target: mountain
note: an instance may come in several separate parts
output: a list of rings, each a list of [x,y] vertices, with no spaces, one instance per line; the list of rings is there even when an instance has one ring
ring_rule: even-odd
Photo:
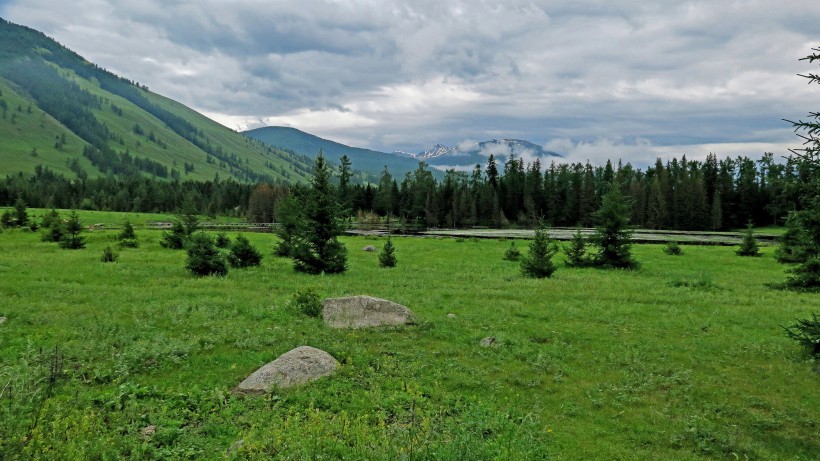
[[[394,154],[353,147],[329,140],[290,127],[270,126],[242,132],[245,136],[289,152],[315,157],[321,149],[328,161],[337,164],[341,155],[347,155],[350,160],[354,169],[369,172],[376,176],[387,167],[393,177],[399,179],[407,173],[416,170],[420,160]],[[435,175],[441,177],[440,173],[433,170]]]
[[[0,169],[0,174],[31,173],[38,166],[71,177],[92,177],[113,174],[118,176],[141,175],[170,180],[229,178],[244,182],[271,181],[293,182],[306,180],[312,168],[312,158],[279,150],[248,138],[175,101],[152,92],[147,88],[102,69],[38,31],[0,19]]]
[[[424,161],[434,168],[443,169],[452,168],[464,170],[473,168],[477,164],[485,166],[490,154],[494,155],[500,167],[503,168],[503,163],[512,155],[519,159],[523,158],[526,162],[530,162],[537,158],[544,164],[544,159],[562,158],[561,154],[545,150],[540,146],[524,140],[514,139],[504,139],[498,140],[494,139],[487,141],[456,147],[450,147],[437,143],[433,148],[414,154],[402,152],[395,152],[396,155]]]

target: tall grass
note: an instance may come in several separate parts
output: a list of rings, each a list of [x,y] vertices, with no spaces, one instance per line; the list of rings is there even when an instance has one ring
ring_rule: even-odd
[[[90,231],[87,250],[65,251],[29,232],[8,229],[0,234],[0,315],[9,319],[0,326],[0,458],[145,458],[440,459],[811,459],[819,453],[820,383],[810,362],[779,327],[820,308],[817,295],[770,290],[765,284],[784,278],[784,267],[775,263],[770,247],[761,258],[739,258],[727,247],[691,247],[679,258],[668,258],[659,245],[635,245],[640,271],[566,269],[561,264],[551,279],[522,278],[517,263],[502,259],[509,241],[394,238],[401,264],[389,272],[380,268],[377,254],[358,250],[373,241],[347,237],[350,271],[333,277],[296,274],[289,260],[270,257],[277,237],[264,234],[246,235],[266,256],[260,267],[231,271],[226,278],[195,278],[186,273],[184,252],[160,249],[160,232],[139,230],[140,249],[121,249],[118,264],[99,263],[102,248],[115,243],[117,231]],[[293,294],[310,288],[323,297],[366,294],[404,303],[416,313],[418,326],[352,331],[326,329],[319,319],[304,316],[292,305]],[[324,349],[344,364],[339,373],[307,385],[261,397],[234,396],[229,390],[264,363],[301,344]],[[497,347],[480,347],[481,338],[497,337]],[[59,356],[59,371],[50,365]]]

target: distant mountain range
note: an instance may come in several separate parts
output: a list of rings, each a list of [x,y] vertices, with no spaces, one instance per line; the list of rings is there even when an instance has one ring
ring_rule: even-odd
[[[455,147],[449,147],[438,143],[430,149],[415,154],[398,151],[393,154],[424,161],[433,167],[445,169],[451,167],[461,169],[479,164],[485,164],[490,154],[494,155],[500,165],[512,155],[530,161],[535,159],[560,158],[561,154],[551,151],[546,151],[540,146],[525,140],[513,139],[495,139],[487,141]]]
[[[337,163],[341,155],[347,155],[355,169],[376,173],[387,167],[394,177],[401,178],[405,173],[414,171],[422,161],[428,164],[436,176],[441,177],[442,172],[451,168],[459,170],[471,170],[477,164],[486,165],[490,153],[496,158],[499,168],[503,169],[504,162],[512,155],[529,162],[537,158],[544,163],[543,159],[558,158],[563,157],[555,152],[545,150],[540,146],[524,140],[512,139],[491,140],[458,147],[450,147],[440,144],[419,153],[409,153],[397,151],[389,153],[353,147],[312,135],[294,128],[273,126],[249,130],[242,134],[288,152],[315,157],[321,149],[330,162]]]
[[[435,176],[441,179],[446,169],[470,170],[477,164],[485,165],[490,154],[496,155],[500,169],[510,154],[526,160],[560,156],[526,141],[511,139],[493,140],[459,148],[439,144],[426,151],[413,154],[395,152],[389,153],[348,146],[288,127],[268,127],[238,133],[175,101],[152,92],[145,86],[116,75],[92,63],[38,31],[0,19],[0,174],[33,173],[38,166],[71,177],[144,176],[167,180],[230,178],[243,182],[278,181],[289,183],[305,181],[312,173],[312,162],[321,148],[330,163],[338,164],[341,155],[347,155],[361,178],[376,180],[385,167],[398,179],[418,168],[420,160],[426,162]]]

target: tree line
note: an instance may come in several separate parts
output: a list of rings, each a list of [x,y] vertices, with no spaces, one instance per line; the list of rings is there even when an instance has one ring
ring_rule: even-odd
[[[424,163],[399,181],[385,168],[377,184],[365,183],[349,184],[349,162],[342,161],[337,173],[339,200],[348,215],[353,216],[358,211],[371,211],[382,217],[393,216],[410,228],[449,227],[456,228],[476,226],[505,227],[511,225],[533,227],[542,221],[554,226],[591,226],[604,194],[611,183],[617,185],[628,203],[631,223],[644,228],[690,230],[721,230],[743,227],[749,222],[758,225],[782,225],[789,211],[798,210],[805,206],[799,193],[799,184],[811,173],[803,163],[791,161],[780,162],[770,152],[755,160],[744,156],[719,159],[712,153],[703,161],[673,158],[664,163],[659,159],[645,171],[619,161],[615,167],[609,160],[601,167],[588,163],[552,163],[544,169],[538,159],[528,164],[513,156],[504,161],[503,169],[491,155],[486,165],[476,165],[471,173],[449,170],[439,182]]]
[[[766,153],[758,160],[742,157],[719,159],[712,153],[703,161],[672,158],[665,163],[659,160],[645,171],[623,163],[594,166],[589,163],[552,163],[543,170],[538,159],[529,164],[510,156],[501,168],[492,155],[485,166],[478,165],[469,173],[451,170],[439,182],[423,161],[415,171],[398,180],[385,168],[377,183],[356,181],[350,161],[344,156],[332,177],[342,214],[349,217],[370,213],[397,221],[410,230],[433,227],[512,226],[533,227],[542,221],[553,226],[591,226],[609,184],[617,184],[629,205],[630,221],[634,226],[659,229],[698,230],[721,230],[743,227],[750,222],[757,225],[782,225],[789,211],[801,210],[809,205],[799,192],[801,182],[807,181],[812,172],[804,162],[778,162],[772,153]],[[243,215],[251,222],[275,222],[283,198],[300,190],[304,185],[268,181],[254,185],[216,178],[210,181],[169,181],[139,176],[69,179],[39,165],[33,175],[10,175],[0,182],[0,204],[11,205],[20,196],[29,206],[141,212],[178,212],[187,198],[201,214]]]

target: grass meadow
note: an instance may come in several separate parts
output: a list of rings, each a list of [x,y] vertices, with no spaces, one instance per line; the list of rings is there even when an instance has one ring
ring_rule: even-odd
[[[160,249],[158,231],[139,230],[140,248],[120,250],[118,263],[100,263],[103,247],[115,244],[115,230],[86,232],[87,249],[72,251],[41,241],[39,233],[9,229],[0,233],[0,330],[0,459],[33,459],[579,459],[753,459],[812,460],[820,454],[820,377],[813,362],[780,328],[820,310],[818,294],[779,291],[766,286],[784,279],[785,267],[775,262],[771,246],[758,258],[738,258],[731,247],[683,247],[683,256],[665,256],[660,245],[635,245],[634,252],[642,267],[634,271],[559,268],[551,280],[522,278],[517,263],[502,259],[509,240],[394,237],[398,267],[380,269],[377,254],[360,251],[366,245],[382,246],[383,238],[345,237],[350,269],[342,275],[313,276],[294,273],[290,261],[270,256],[277,237],[269,234],[245,234],[266,255],[260,267],[233,271],[225,278],[196,278],[185,272],[185,252]],[[365,294],[400,302],[414,311],[420,323],[409,327],[353,331],[327,329],[320,320],[303,316],[292,306],[292,295],[302,288],[313,288],[323,297]],[[336,374],[304,386],[263,396],[232,395],[231,389],[260,366],[301,344],[326,350],[344,365]],[[479,342],[490,335],[498,339],[494,347],[480,347]],[[101,220],[84,213],[85,224]],[[527,241],[515,242],[526,253]]]

